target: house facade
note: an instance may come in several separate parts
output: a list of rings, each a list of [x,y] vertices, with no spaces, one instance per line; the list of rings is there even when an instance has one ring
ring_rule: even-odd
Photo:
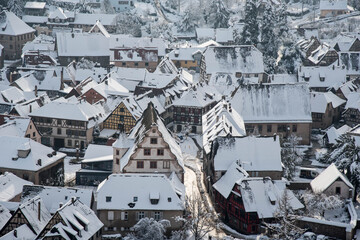
[[[114,65],[118,67],[137,68],[145,68],[152,73],[156,68],[158,63],[158,49],[154,48],[146,47],[142,48],[120,47],[110,49],[113,53],[113,59]]]

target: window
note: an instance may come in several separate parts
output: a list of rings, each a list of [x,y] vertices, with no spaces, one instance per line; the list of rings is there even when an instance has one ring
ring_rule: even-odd
[[[116,155],[119,155],[119,150],[116,150]]]
[[[61,125],[61,120],[59,118],[57,121],[58,126],[59,125]]]
[[[154,219],[157,221],[161,220],[161,213],[159,212],[154,212]]]
[[[124,108],[120,108],[120,112],[125,112]]]
[[[72,140],[70,138],[68,141],[68,146],[70,146],[71,148],[72,144]]]
[[[120,121],[124,122],[122,121],[124,121],[124,116],[122,115],[120,115]]]
[[[323,82],[325,81],[325,77],[320,77],[320,81]]]
[[[278,125],[278,127],[277,131],[280,132],[286,132],[286,125]]]
[[[111,202],[112,197],[110,196],[106,196],[106,202]]]
[[[126,62],[122,62],[122,66],[126,66]]]
[[[292,125],[292,132],[297,132],[297,125]]]
[[[145,212],[141,211],[142,212],[138,212],[137,216],[137,220],[139,220],[145,217]]]
[[[151,161],[150,164],[150,168],[154,168],[152,169],[157,168],[157,162],[155,161]]]
[[[135,66],[138,66],[138,62],[135,62]]]
[[[34,138],[36,134],[34,131],[32,135]]]
[[[108,220],[111,220],[109,221],[114,220],[114,211],[108,211]]]
[[[136,202],[138,201],[138,197],[136,195],[134,198],[133,196],[133,201]]]
[[[149,63],[147,62],[145,62],[145,66],[149,66]]]
[[[263,127],[262,125],[258,125],[258,131],[261,135]]]
[[[187,64],[189,62],[185,60],[185,64]]]
[[[119,158],[116,158],[116,164],[119,165]]]
[[[341,194],[341,188],[340,187],[336,187],[336,194]]]
[[[127,221],[128,219],[128,212],[121,212],[121,220]]]
[[[10,45],[10,49],[13,49],[13,45],[11,43]]]
[[[170,167],[170,161],[163,161],[163,168],[165,169],[169,169]]]
[[[157,144],[157,138],[151,138],[150,141],[151,144]]]
[[[137,161],[137,168],[144,168],[144,162],[142,161]]]
[[[151,155],[151,149],[146,148],[145,150],[144,148],[144,155],[149,156]]]
[[[157,149],[157,155],[159,156],[163,156],[164,154],[164,149]]]
[[[60,135],[62,134],[62,129],[60,128],[57,129],[57,134]]]

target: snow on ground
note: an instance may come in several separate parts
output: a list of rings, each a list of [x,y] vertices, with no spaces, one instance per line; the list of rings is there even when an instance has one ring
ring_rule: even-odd
[[[191,137],[186,137],[183,142],[180,143],[180,145],[182,152],[184,158],[196,158],[198,150],[198,149],[193,140]]]
[[[65,183],[66,183],[74,179],[75,179],[76,174],[76,170],[77,171],[81,169],[81,164],[74,164],[70,163],[70,160],[75,158],[67,156],[64,160]]]

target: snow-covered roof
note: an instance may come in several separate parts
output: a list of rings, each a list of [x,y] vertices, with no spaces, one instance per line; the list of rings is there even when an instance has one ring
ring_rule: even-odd
[[[266,218],[273,218],[276,212],[277,214],[279,209],[279,204],[284,194],[285,189],[289,199],[289,204],[292,208],[294,210],[300,209],[304,207],[298,199],[294,195],[291,191],[286,189],[286,181],[273,181],[269,178],[246,178],[239,183],[240,191],[244,206],[246,212],[257,212],[259,219]]]
[[[177,161],[180,166],[184,167],[181,148],[172,136],[164,124],[152,102],[150,102],[147,107],[144,111],[142,116],[131,131],[128,137],[124,137],[123,135],[120,135],[119,138],[113,145],[114,148],[128,148],[127,152],[124,155],[120,160],[120,170],[122,170],[127,164],[132,154],[133,154],[147,132],[150,131],[151,126],[156,126],[160,132],[164,140],[169,146],[170,150],[175,156]]]
[[[215,31],[215,41],[221,43],[225,43],[232,42],[234,41],[234,37],[233,30],[232,28],[217,28]]]
[[[349,93],[347,97],[347,101],[345,107],[345,109],[360,109],[360,93],[356,92],[351,92],[353,93]]]
[[[206,66],[206,73],[211,74],[219,72],[228,73],[234,73],[238,72],[243,74],[250,73],[264,73],[263,55],[256,47],[248,45],[241,46],[227,46],[209,47],[205,50],[204,55]]]
[[[97,209],[100,210],[176,210],[181,211],[184,209],[183,204],[170,180],[163,174],[112,174],[99,185],[97,192],[97,202],[98,200]],[[151,197],[156,195],[157,204],[151,204]],[[111,201],[107,201],[107,197],[111,197]],[[116,187],[117,191],[114,191],[114,187]],[[134,204],[134,207],[128,206]]]
[[[327,108],[327,106],[330,102],[334,109],[340,106],[341,105],[346,103],[346,101],[340,98],[336,95],[331,92],[312,92],[311,95],[311,112],[321,113],[325,113]]]
[[[93,27],[89,30],[89,34],[90,33],[94,32],[97,27],[101,33],[106,37],[109,38],[110,36],[108,32],[101,22],[100,20],[97,20]]]
[[[71,101],[70,99],[66,100],[62,98],[51,102],[34,111],[29,115],[33,117],[44,117],[60,119],[75,120],[89,122],[87,128],[91,128],[94,124],[93,122],[99,121],[105,116],[103,108],[100,108],[96,105],[92,105],[85,101]]]
[[[260,85],[256,84],[249,84],[247,85],[240,85],[232,95],[231,104],[233,109],[234,109],[242,116],[245,123],[278,122],[312,122],[311,113],[310,94],[308,84],[264,84]]]
[[[340,90],[346,99],[348,99],[348,95],[353,92],[360,92],[360,89],[359,84],[356,80],[352,80],[345,83],[339,87]]]
[[[205,49],[206,48],[201,48],[195,47],[197,48],[178,48],[173,50],[167,54],[168,58],[174,61],[176,60],[190,61],[194,60],[193,55],[194,57],[194,54],[198,53],[202,54]]]
[[[74,18],[75,15],[74,12],[71,12],[67,10],[63,10],[63,9],[59,7],[58,6],[55,10],[50,12],[48,18],[51,19],[59,19],[66,20],[68,18]]]
[[[49,97],[45,94],[42,94],[42,95],[38,97],[22,103],[20,104],[16,104],[14,108],[15,108],[16,111],[20,116],[27,117],[30,112],[33,111],[39,108],[43,105],[49,103],[50,101]]]
[[[68,56],[82,56],[80,57],[89,56],[110,56],[109,44],[109,40],[103,34],[99,33],[77,33],[61,32],[57,32],[56,37],[58,55],[59,57]]]
[[[235,162],[245,170],[248,171],[282,171],[281,156],[281,148],[278,136],[275,140],[274,137],[259,137],[250,136],[246,137],[218,137],[215,141],[219,144],[213,144],[218,149],[214,150],[214,170],[217,171],[226,171],[233,162]]]
[[[60,207],[62,205],[68,201],[74,196],[87,206],[91,207],[92,200],[93,194],[91,189],[87,189],[64,187],[59,187],[43,186],[35,185],[33,186],[24,186],[22,195],[21,197],[23,202],[36,196],[38,196],[43,200],[44,206],[48,209],[51,214],[54,214]]]
[[[229,166],[229,167],[226,172],[213,186],[223,197],[227,199],[230,194],[231,193],[236,182],[240,182],[244,179],[248,177],[249,177],[248,173],[244,170],[238,165],[234,162]]]
[[[33,9],[44,9],[46,4],[46,2],[29,2],[31,1],[27,2],[26,3],[24,7],[24,8]]]
[[[64,239],[90,239],[102,228],[104,224],[100,221],[94,211],[80,200],[76,199],[77,200],[71,200],[64,204],[57,212],[62,220],[51,228],[45,235],[44,238],[49,237],[60,236]]]
[[[23,53],[27,51],[38,51],[36,50],[43,51],[54,51],[55,49],[55,41],[54,37],[42,34],[38,35],[33,41],[25,43],[24,48],[23,46],[22,51]]]
[[[222,100],[207,113],[202,116],[203,142],[203,147],[206,153],[210,153],[211,144],[214,139],[219,136],[246,136],[245,126],[242,117],[233,109],[232,109],[230,104],[224,100]]]
[[[189,91],[183,93],[183,95],[172,103],[173,106],[183,106],[200,107],[202,108],[212,103],[217,102],[221,99],[221,95],[217,90],[216,88],[212,86],[205,83],[201,83],[196,85],[189,89]]]
[[[0,126],[0,135],[3,136],[10,136],[25,137],[27,129],[28,129],[31,120],[30,118],[22,117],[17,117],[15,118],[7,119],[5,124],[1,125]]]
[[[326,131],[326,135],[330,144],[335,144],[338,142],[335,140],[339,139],[340,136],[346,133],[351,130],[351,129],[352,128],[347,125],[343,125],[343,126],[337,129],[333,126]]]
[[[336,181],[338,180],[342,180],[348,187],[352,189],[354,188],[353,186],[344,174],[341,173],[335,165],[334,162],[323,171],[314,179],[310,182],[310,185],[314,193],[321,193],[323,192]]]
[[[50,213],[44,205],[42,199],[38,196],[35,197],[24,202],[20,205],[18,210],[20,210],[29,223],[32,230],[38,235],[41,231],[47,224],[51,217]]]
[[[10,212],[5,206],[0,203],[0,229],[4,228],[3,227],[8,221],[11,217],[12,216]]]
[[[2,175],[0,175],[0,201],[9,201],[11,200],[19,194],[21,193],[24,185],[33,185],[33,183],[18,177],[12,173],[8,172],[6,172]]]
[[[55,156],[53,155],[54,149],[50,148],[32,140],[33,139],[11,136],[0,136],[0,152],[2,152],[2,160],[0,163],[0,167],[4,168],[15,169],[19,169],[31,171],[37,171],[47,166],[64,158],[66,155],[57,151]],[[30,151],[26,157],[22,157],[18,156],[18,151]]]
[[[318,64],[330,50],[332,50],[330,46],[328,44],[324,43],[322,43],[318,48],[311,52],[311,54],[308,58],[308,60],[309,60],[315,64]]]
[[[2,240],[25,240],[36,239],[36,235],[27,224],[23,224],[8,233],[1,237],[0,238]],[[15,237],[15,230],[16,232],[17,237]]]
[[[129,94],[129,90],[123,86],[117,81],[112,78],[107,78],[109,79],[106,79],[102,82],[91,87],[91,89],[95,90],[97,92],[105,98],[108,98],[109,95],[126,96]],[[85,94],[86,94],[86,92],[82,93]],[[88,92],[90,90],[89,88]]]
[[[4,11],[3,10],[0,14],[0,35],[9,35],[14,36],[31,33],[35,32],[35,30],[29,26],[12,12]]]
[[[97,161],[112,161],[113,159],[113,150],[112,146],[103,145],[89,144],[85,152],[84,159],[83,161],[82,159],[82,163],[85,163]]]
[[[222,45],[213,40],[209,40],[205,42],[196,46],[196,48],[205,48],[211,46],[220,46]]]
[[[345,0],[321,0],[320,3],[320,10],[347,10],[347,1]]]
[[[116,22],[116,14],[108,14],[90,13],[92,14],[86,13],[77,13],[75,16],[75,18],[73,24],[88,25],[93,25],[98,21],[100,21],[103,26],[115,26]]]
[[[179,70],[178,69],[172,61],[170,60],[168,55],[166,55],[157,66],[155,71],[153,72],[158,73],[163,73],[174,74],[178,73]]]

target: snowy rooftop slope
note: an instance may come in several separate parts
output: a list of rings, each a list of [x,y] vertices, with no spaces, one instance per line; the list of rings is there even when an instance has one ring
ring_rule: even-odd
[[[150,129],[152,125],[156,125],[161,133],[164,140],[169,146],[171,152],[175,155],[178,162],[180,166],[184,167],[181,148],[180,147],[165,126],[163,122],[153,104],[150,102],[147,107],[144,111],[142,117],[138,120],[136,124],[127,137],[120,135],[118,140],[113,144],[113,147],[118,148],[128,148],[127,152],[124,155],[120,160],[120,171],[124,168],[128,162],[131,156],[137,148],[137,144],[141,142],[144,136]]]
[[[308,58],[309,60],[315,64],[318,64],[323,58],[328,51],[331,50],[330,46],[328,44],[324,43],[318,47],[318,48],[314,50]]]
[[[69,100],[65,100],[62,98],[51,102],[34,111],[30,114],[31,116],[42,117],[46,117],[59,119],[63,119],[83,121],[87,122],[91,120],[95,120],[100,119],[104,116],[104,108],[102,110],[95,105],[92,105],[85,101],[79,102],[77,100],[74,102]],[[92,127],[89,123],[88,128]]]
[[[137,97],[136,100],[138,104],[141,108],[142,109],[146,109],[148,105],[149,102],[152,102],[155,108],[159,114],[163,114],[165,111],[165,109],[157,97],[141,96],[142,97]]]
[[[340,136],[346,133],[351,130],[351,129],[352,128],[347,125],[343,125],[343,126],[337,129],[333,126],[325,132],[328,138],[328,142],[331,144],[335,144],[337,143],[336,140],[339,139]]]
[[[0,236],[0,240],[29,240],[36,239],[36,235],[34,233],[29,227],[27,224],[23,224],[11,231],[5,235],[1,237]],[[15,237],[15,233],[13,232],[16,230],[17,237]]]
[[[358,92],[360,91],[359,84],[356,80],[352,80],[345,83],[339,87],[340,90],[343,94],[346,99],[348,99],[348,95],[353,92]],[[338,90],[337,88],[336,90]]]
[[[8,35],[15,36],[35,32],[35,30],[29,26],[23,21],[14,14],[14,13],[6,11],[2,11],[0,14],[0,35]]]
[[[171,210],[184,210],[182,202],[177,195],[174,187],[166,176],[162,174],[112,174],[98,186],[97,197],[98,201],[97,208],[99,210],[109,209],[114,210]],[[156,204],[152,204],[151,201],[152,197],[159,202]],[[111,197],[111,201],[106,201],[106,197]],[[129,207],[130,202],[134,204],[133,208]],[[116,185],[117,191],[113,191]]]
[[[320,10],[347,10],[347,1],[345,0],[321,0],[320,3]]]
[[[28,221],[31,227],[36,234],[39,234],[42,229],[46,226],[51,217],[50,213],[44,205],[42,199],[38,196],[28,200],[20,205],[19,209],[23,214]],[[40,212],[40,219],[39,216],[39,210]]]
[[[102,21],[97,20],[93,27],[89,30],[89,34],[90,33],[94,32],[96,27],[99,29],[99,30],[105,37],[109,38],[110,36],[108,32],[101,22]]]
[[[346,103],[346,101],[340,98],[331,92],[325,92],[327,93],[319,92],[312,92],[311,95],[311,112],[321,113],[325,113],[327,108],[327,106],[330,102],[333,108],[335,108],[339,107],[341,105]]]
[[[251,136],[247,137],[219,137],[215,140],[218,142],[216,154],[214,157],[214,167],[215,171],[226,171],[233,162],[237,162],[237,164],[247,171],[282,171],[281,156],[281,150],[278,136],[275,141],[273,137],[258,137]]]
[[[244,206],[246,212],[257,212],[259,218],[273,218],[275,213],[278,211],[280,201],[286,188],[286,183],[283,181],[273,181],[269,178],[247,178],[239,183],[241,194],[243,200]],[[294,210],[296,210],[304,207],[298,199],[294,195],[291,190],[286,190],[288,195],[290,199],[289,203]]]
[[[177,74],[173,74],[155,73],[147,73],[143,82],[139,85],[142,86],[152,88],[164,88],[172,83],[177,76]]]
[[[205,50],[204,54],[206,66],[206,73],[211,74],[219,72],[234,73],[234,72],[247,73],[264,73],[263,55],[258,49],[253,46],[243,45],[245,46],[229,46],[209,47]]]
[[[84,157],[84,160],[82,160],[82,164],[83,163],[98,161],[112,161],[113,159],[113,148],[110,146],[103,145],[89,144],[89,145],[86,150]]]
[[[57,46],[58,56],[83,56],[81,57],[88,56],[110,56],[109,44],[109,40],[105,36],[100,33],[77,33],[61,32],[57,32],[56,36],[57,42]]]
[[[158,73],[164,73],[173,74],[177,74],[179,70],[178,69],[173,62],[169,59],[169,55],[166,55],[157,66],[155,71],[153,72]]]
[[[0,229],[4,228],[3,227],[8,221],[11,217],[12,216],[9,210],[4,206],[0,203]]]
[[[347,97],[347,101],[345,107],[345,109],[350,109],[348,108],[356,109],[360,109],[360,93],[356,92],[351,92],[353,93],[349,93]]]
[[[24,8],[37,9],[43,9],[45,7],[46,3],[47,2],[26,2],[26,3],[24,7]]]
[[[310,185],[314,193],[321,193],[327,189],[332,184],[339,179],[343,181],[348,187],[352,189],[354,188],[353,186],[344,174],[341,173],[333,163],[323,171],[314,179],[310,182]]]
[[[2,90],[1,93],[2,97],[8,102],[13,103],[20,103],[25,101],[28,99],[26,99],[24,94],[23,91],[22,91],[15,87],[11,87],[4,90]]]
[[[209,153],[210,151],[212,141],[219,136],[246,136],[245,126],[242,117],[233,109],[232,109],[230,104],[224,100],[222,100],[206,114],[202,116],[203,130],[203,147],[206,153]]]
[[[196,46],[196,48],[205,48],[211,46],[220,46],[222,45],[213,40],[209,40],[205,42]]]
[[[213,186],[224,198],[228,198],[236,182],[240,183],[241,181],[249,176],[247,172],[245,171],[239,166],[234,162],[233,162],[229,167],[226,172]]]
[[[62,239],[90,239],[102,228],[104,224],[100,221],[94,212],[86,205],[81,202],[81,200],[70,200],[61,207],[57,212],[61,218],[63,220],[52,227],[52,229],[46,233],[45,238],[47,237],[62,236]]]
[[[24,186],[23,191],[22,198],[22,202],[26,201],[36,196],[38,196],[43,200],[44,206],[48,209],[51,214],[53,214],[61,207],[59,206],[68,201],[74,196],[87,206],[91,208],[92,199],[93,195],[92,190],[88,189],[73,188],[63,187],[57,187],[43,186],[35,185],[33,186]]]
[[[168,57],[173,61],[183,60],[184,61],[190,61],[194,60],[193,55],[196,53],[204,53],[202,52],[206,49],[204,48],[199,48],[195,47],[197,48],[178,48],[168,53]]]
[[[22,52],[29,51],[39,50],[42,51],[54,51],[55,49],[55,41],[54,37],[45,35],[43,34],[38,35],[33,41],[25,43],[24,47],[22,48]]]
[[[311,66],[307,67],[303,66],[299,69],[298,73],[298,77],[299,81],[308,81],[309,87],[313,88],[318,87],[324,87],[326,88],[337,87],[341,85],[346,82],[346,76],[347,72],[346,68],[342,68],[341,66],[337,66],[337,64],[333,64],[333,65],[321,67],[317,66]]]
[[[311,113],[310,94],[308,84],[261,84],[263,85],[252,84],[248,85],[240,85],[232,95],[231,104],[233,109],[235,109],[243,118],[245,123],[266,122],[312,122]]]
[[[28,101],[24,102],[20,104],[15,105],[15,109],[17,113],[21,116],[25,117],[29,115],[28,114],[35,110],[39,108],[43,105],[48,103],[50,100],[48,96],[44,94],[42,94],[42,95],[38,97]]]
[[[3,136],[10,136],[25,137],[27,129],[28,129],[30,122],[30,120],[32,119],[28,118],[17,117],[15,118],[8,119],[6,123],[2,125],[0,125],[0,135]]]
[[[33,183],[18,177],[12,173],[8,172],[6,172],[2,175],[0,175],[0,201],[9,201],[21,193],[24,185],[33,185]]]
[[[127,96],[129,92],[129,90],[123,86],[117,81],[112,78],[109,78],[98,84],[92,87],[92,89],[96,91],[105,98],[108,98],[109,95],[116,95],[123,96]],[[86,93],[87,92],[83,93],[86,94]]]
[[[181,96],[181,98],[175,100],[172,105],[175,106],[183,106],[204,107],[214,102],[218,102],[221,98],[221,94],[218,92],[216,88],[210,85],[204,84],[206,83],[202,83],[196,85],[191,88]]]
[[[89,25],[95,24],[98,21],[100,21],[103,26],[114,26],[116,23],[116,14],[106,14],[92,13],[90,14],[86,13],[77,13],[74,20],[74,24]]]
[[[51,148],[43,145],[28,138],[24,138],[12,136],[0,136],[0,151],[2,154],[2,160],[0,163],[0,167],[14,169],[20,169],[32,171],[37,171],[59,160],[65,157],[66,155],[62,153],[58,152],[53,157],[52,153],[55,151]],[[29,154],[24,158],[18,157],[18,150],[30,150]],[[41,163],[39,166],[39,159],[41,159]],[[13,160],[13,158],[17,158],[17,160]]]

